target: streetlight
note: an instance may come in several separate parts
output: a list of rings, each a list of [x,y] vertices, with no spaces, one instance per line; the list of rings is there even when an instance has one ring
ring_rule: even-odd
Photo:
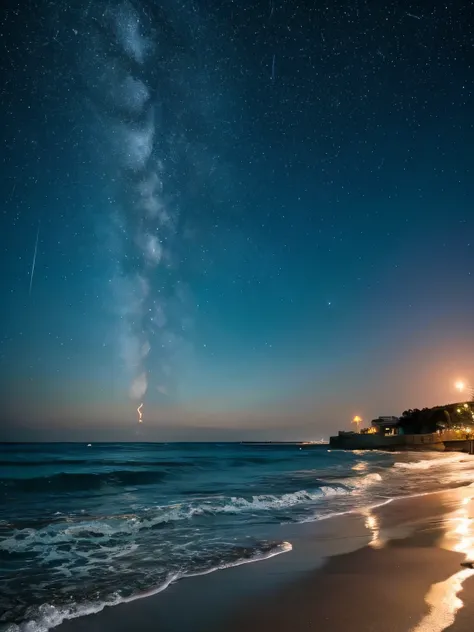
[[[360,433],[360,424],[362,423],[362,419],[360,416],[356,415],[353,419],[352,422],[356,424],[357,426],[357,433]]]

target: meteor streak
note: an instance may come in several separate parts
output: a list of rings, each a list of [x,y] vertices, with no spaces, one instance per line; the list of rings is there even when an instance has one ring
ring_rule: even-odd
[[[141,423],[142,423],[143,419],[142,411],[143,403],[142,403],[138,406],[137,410],[138,416],[138,422]]]
[[[29,294],[31,295],[32,284],[34,275],[35,267],[37,252],[40,225],[38,223],[38,226],[35,245],[34,253],[30,277]]]

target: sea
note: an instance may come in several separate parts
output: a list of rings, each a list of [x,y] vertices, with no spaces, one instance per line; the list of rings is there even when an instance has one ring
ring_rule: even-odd
[[[291,542],[273,537],[275,525],[322,520],[334,515],[357,511],[400,497],[428,493],[473,482],[474,462],[468,455],[456,454],[334,451],[323,445],[218,443],[208,444],[75,443],[71,444],[0,444],[0,626],[9,632],[40,632],[55,627],[65,620],[100,611],[104,606],[118,604],[162,591],[177,580],[245,563],[253,563],[291,550]]]

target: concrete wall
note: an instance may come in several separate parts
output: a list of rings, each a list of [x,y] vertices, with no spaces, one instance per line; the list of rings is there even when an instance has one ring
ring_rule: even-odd
[[[467,440],[458,440],[456,441],[445,441],[444,443],[446,451],[450,451],[465,452],[470,453],[470,447],[471,441]]]
[[[444,443],[441,435],[437,434],[402,435],[400,438],[404,440],[403,443],[404,447],[410,449],[410,448],[419,449],[440,450],[444,450]]]
[[[471,441],[459,438],[459,435],[454,432],[448,432],[441,434],[436,433],[432,434],[408,435],[384,436],[375,434],[363,435],[356,434],[350,435],[341,435],[330,438],[330,447],[335,449],[360,450],[380,449],[385,450],[413,450],[418,451],[427,450],[469,452],[470,450]]]
[[[437,434],[409,435],[384,436],[376,434],[355,434],[353,435],[340,435],[330,438],[330,447],[337,449],[346,449],[350,450],[361,449],[391,449],[395,450],[399,449],[432,450],[444,450],[444,444],[441,436]]]
[[[360,434],[355,434],[353,435],[341,435],[330,438],[330,446],[337,449],[346,449],[350,450],[361,449],[386,449],[395,448],[400,445],[402,436],[385,436],[374,434],[368,434],[364,435]]]

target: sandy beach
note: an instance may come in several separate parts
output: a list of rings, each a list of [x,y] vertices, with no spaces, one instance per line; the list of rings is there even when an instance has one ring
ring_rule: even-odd
[[[246,630],[300,631],[404,632],[471,631],[474,612],[474,571],[461,565],[474,554],[473,511],[474,488],[462,487],[455,490],[397,500],[375,508],[301,525],[281,525],[281,531],[294,547],[292,551],[267,560],[180,581],[159,594],[110,608],[90,616],[68,621],[57,628],[60,632],[94,632],[109,630],[119,632],[138,629],[142,632],[157,630],[161,632],[209,632]]]
[[[237,614],[229,630],[285,630],[308,631],[351,630],[357,632],[379,631],[394,632],[439,632],[446,629],[461,631],[473,629],[468,617],[458,617],[465,600],[471,604],[473,593],[467,582],[474,572],[461,566],[472,543],[467,524],[471,496],[463,491],[402,500],[369,513],[365,525],[372,530],[372,539],[369,545],[350,553],[331,557],[322,568],[276,594],[271,603],[266,600],[253,607],[249,613]]]

